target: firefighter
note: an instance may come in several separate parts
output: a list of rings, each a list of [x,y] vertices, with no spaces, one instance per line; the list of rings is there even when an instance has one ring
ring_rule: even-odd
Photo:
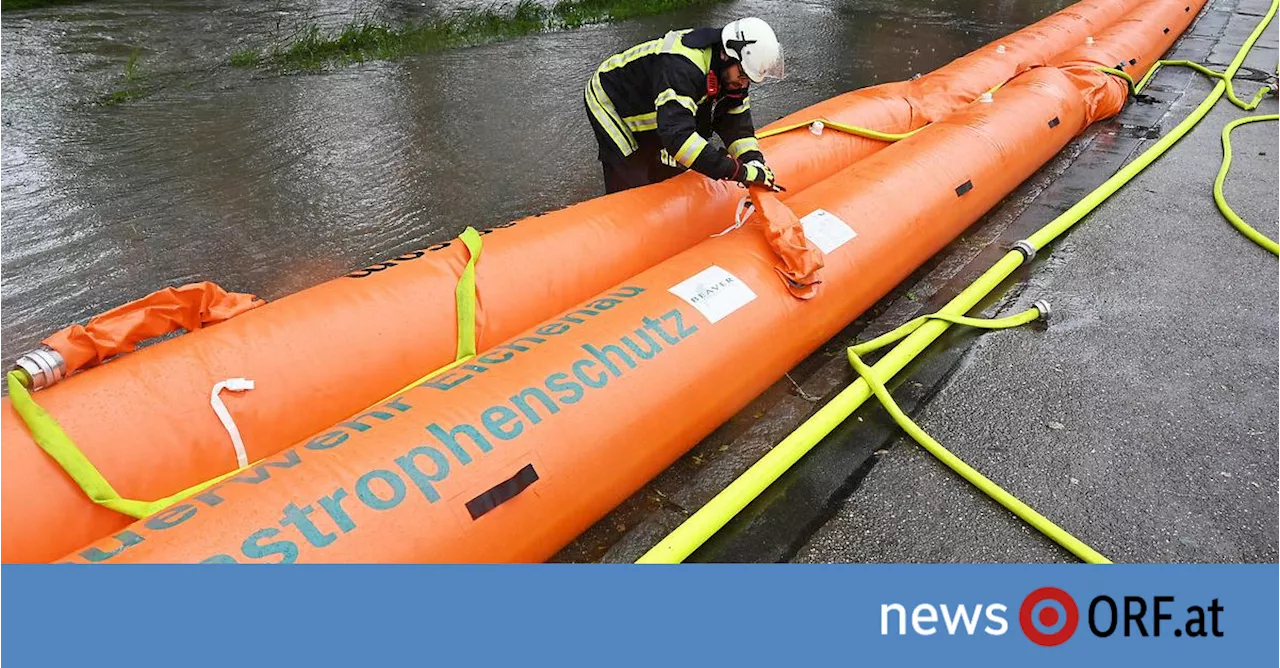
[[[774,177],[759,147],[750,111],[749,85],[784,76],[783,51],[772,28],[760,18],[734,20],[722,29],[706,28],[672,31],[660,38],[633,47],[606,60],[591,77],[584,94],[588,115],[597,139],[607,194],[661,181],[691,168],[709,178],[776,188]],[[713,132],[719,135],[725,146],[724,150],[707,145]]]

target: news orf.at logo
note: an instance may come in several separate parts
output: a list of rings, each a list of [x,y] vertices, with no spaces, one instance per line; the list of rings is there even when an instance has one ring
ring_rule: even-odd
[[[1187,606],[1183,615],[1177,614],[1180,606],[1173,595],[1133,595],[1115,596],[1099,594],[1081,599],[1089,602],[1081,608],[1066,590],[1055,587],[1040,587],[1028,594],[1017,609],[1018,624],[1029,642],[1042,647],[1057,647],[1072,639],[1080,628],[1085,636],[1098,639],[1159,638],[1187,639],[1222,638],[1227,634],[1222,627],[1224,606],[1218,598],[1212,598],[1208,605],[1198,604]],[[894,603],[880,604],[879,631],[880,636],[1004,636],[1009,629],[1008,614],[1014,608],[998,601],[968,601]]]
[[[1054,587],[1041,587],[1028,595],[1023,601],[1019,611],[1019,623],[1025,635],[1033,642],[1042,646],[1058,646],[1072,637],[1079,623],[1079,612],[1075,602],[1065,591]]]

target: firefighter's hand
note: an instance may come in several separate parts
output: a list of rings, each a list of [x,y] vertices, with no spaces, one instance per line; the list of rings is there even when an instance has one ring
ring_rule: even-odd
[[[752,161],[747,163],[739,165],[734,179],[745,185],[760,185],[773,190],[778,190],[775,180],[775,176],[770,168],[761,161]]]

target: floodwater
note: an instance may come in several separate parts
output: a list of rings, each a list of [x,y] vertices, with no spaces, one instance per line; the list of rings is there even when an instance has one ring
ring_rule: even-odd
[[[203,279],[273,300],[375,262],[455,235],[468,225],[480,228],[568,205],[603,193],[594,141],[584,116],[580,93],[587,76],[605,57],[673,28],[722,24],[739,16],[756,15],[770,21],[786,46],[788,78],[753,89],[753,112],[759,125],[844,91],[923,73],[1069,4],[1066,0],[817,0],[777,2],[750,0],[383,62],[362,63],[320,74],[286,75],[228,67],[227,56],[246,47],[264,49],[308,23],[335,26],[364,17],[397,23],[460,7],[493,5],[488,0],[423,2],[180,0],[100,1],[5,13],[0,22],[3,76],[0,193],[3,316],[0,358],[5,367],[50,332],[160,288]],[[123,85],[126,64],[136,52],[137,74],[150,95],[105,107],[95,102]]]

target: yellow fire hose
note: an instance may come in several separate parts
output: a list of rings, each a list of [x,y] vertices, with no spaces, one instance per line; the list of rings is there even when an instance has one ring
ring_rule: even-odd
[[[1221,212],[1235,228],[1248,238],[1275,255],[1280,255],[1280,245],[1275,241],[1267,237],[1245,222],[1228,204],[1223,193],[1223,188],[1232,158],[1230,134],[1232,130],[1240,125],[1255,122],[1280,120],[1280,115],[1271,114],[1246,117],[1233,121],[1224,127],[1221,136],[1223,148],[1223,161],[1214,183],[1213,192],[1214,200]]]
[[[894,133],[884,132],[868,128],[840,123],[820,117],[809,121],[790,124],[776,128],[772,128],[758,133],[757,138],[766,138],[803,128],[809,128],[816,133],[820,133],[823,129],[828,128],[840,132],[870,139],[888,142],[896,142],[910,137],[925,129],[929,124],[904,133]],[[1001,88],[1005,83],[1000,83],[988,90],[979,100],[990,101],[990,95]],[[1133,79],[1126,74],[1117,70],[1129,83],[1133,87]],[[1110,71],[1108,68],[1101,68]]]
[[[1231,131],[1240,125],[1253,122],[1277,120],[1280,116],[1274,115],[1260,115],[1236,120],[1225,126],[1222,132],[1223,160],[1219,171],[1214,183],[1213,192],[1214,199],[1220,211],[1231,224],[1246,237],[1273,254],[1280,255],[1280,246],[1245,222],[1227,203],[1222,189],[1232,158]],[[1187,67],[1225,83],[1227,98],[1236,106],[1245,111],[1251,111],[1257,108],[1263,98],[1273,90],[1270,85],[1264,85],[1249,102],[1244,102],[1236,95],[1232,81],[1235,71],[1230,69],[1226,72],[1217,72],[1198,63],[1185,60],[1161,60],[1156,62],[1143,79],[1131,87],[1135,95],[1145,88],[1159,69],[1164,66],[1178,66]]]
[[[1086,562],[1094,564],[1112,563],[1102,555],[1021,501],[957,457],[929,435],[905,414],[892,398],[887,388],[875,376],[874,371],[861,360],[860,355],[876,350],[909,335],[930,320],[943,320],[950,323],[988,329],[1002,329],[1018,326],[1048,315],[1048,305],[1039,301],[1036,306],[1021,313],[998,319],[981,319],[950,315],[921,316],[892,332],[869,342],[850,347],[847,352],[850,363],[898,425],[919,444],[940,461],[990,497],[1051,539]]]
[[[1133,86],[1133,91],[1136,95],[1142,91],[1162,66],[1179,66],[1188,67],[1206,75],[1220,80],[1226,83],[1226,94],[1229,100],[1236,106],[1245,111],[1253,111],[1265,96],[1272,90],[1270,86],[1265,86],[1257,92],[1250,102],[1246,103],[1239,99],[1235,92],[1231,77],[1228,72],[1233,76],[1235,72],[1231,70],[1220,73],[1194,62],[1185,60],[1160,60],[1155,63],[1139,83]]]
[[[921,323],[901,342],[872,367],[861,366],[859,378],[759,460],[742,475],[639,559],[636,563],[678,563],[683,561],[757,497],[874,393],[870,380],[876,381],[880,388],[945,331],[951,323],[942,317],[935,317]],[[1035,253],[1081,220],[1151,164],[1194,128],[1223,96],[1248,53],[1277,12],[1278,0],[1273,0],[1267,13],[1247,39],[1205,100],[1170,132],[1067,211],[1018,245],[944,307],[936,316],[962,316]],[[1089,560],[1087,546],[1081,544],[1077,555]]]
[[[802,128],[812,127],[814,123],[821,123],[822,127],[853,135],[881,141],[894,142],[907,138],[919,132],[923,127],[904,133],[889,133],[867,128],[839,123],[822,118],[770,129],[759,133],[757,138],[765,138],[781,134]]]

